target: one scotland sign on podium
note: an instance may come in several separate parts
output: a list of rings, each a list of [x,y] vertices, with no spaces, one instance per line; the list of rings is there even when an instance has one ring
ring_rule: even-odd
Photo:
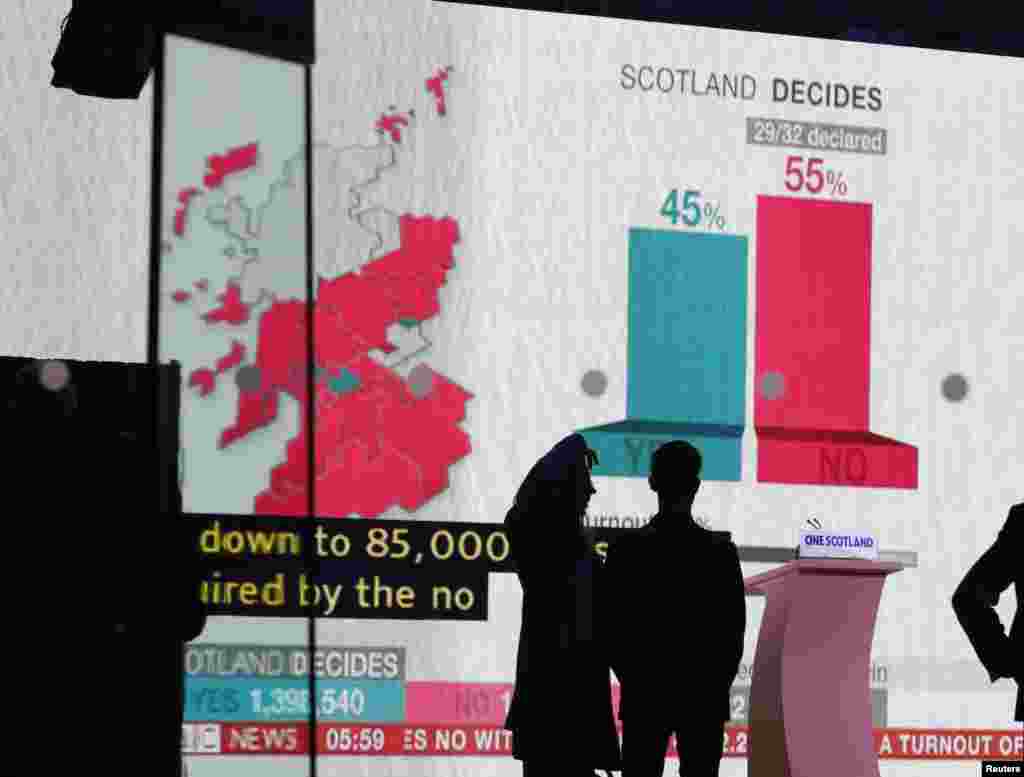
[[[831,531],[810,529],[800,529],[800,540],[798,550],[798,558],[828,558],[878,560],[878,547],[877,538],[864,532]]]

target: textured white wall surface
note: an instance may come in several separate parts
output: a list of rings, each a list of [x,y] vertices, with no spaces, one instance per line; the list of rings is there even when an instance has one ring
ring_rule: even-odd
[[[62,0],[14,0],[0,4],[0,242],[4,246],[0,263],[0,353],[8,355],[59,356],[83,359],[144,361],[149,250],[152,83],[150,78],[137,101],[122,101],[85,97],[49,85],[53,72],[50,62],[60,36],[60,25],[71,4]]]

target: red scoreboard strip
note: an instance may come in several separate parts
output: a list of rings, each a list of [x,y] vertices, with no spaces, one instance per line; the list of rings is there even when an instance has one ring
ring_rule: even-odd
[[[317,726],[317,754],[324,757],[346,755],[369,756],[507,756],[511,755],[512,733],[493,725],[464,725],[352,724],[329,722]],[[887,728],[873,730],[873,742],[880,758],[904,760],[1021,760],[1024,756],[1024,732],[1013,730]],[[184,748],[187,755],[309,755],[308,725],[301,723],[254,723],[190,723],[185,726],[204,731],[201,746]],[[748,758],[751,748],[749,726],[727,726],[723,750],[724,757]],[[673,736],[669,743],[667,758],[679,758],[679,753]],[[220,736],[217,743],[211,736],[218,728]]]

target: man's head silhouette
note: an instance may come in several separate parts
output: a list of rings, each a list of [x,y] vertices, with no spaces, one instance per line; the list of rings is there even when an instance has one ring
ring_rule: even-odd
[[[653,452],[651,459],[651,473],[648,478],[649,486],[658,494],[659,514],[676,514],[691,516],[691,508],[701,482],[699,476],[702,464],[701,453],[690,443],[678,439],[662,445]]]

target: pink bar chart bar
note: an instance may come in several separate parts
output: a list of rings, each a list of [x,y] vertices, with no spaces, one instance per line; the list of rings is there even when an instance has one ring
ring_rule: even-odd
[[[759,196],[757,202],[757,267],[755,335],[755,428],[758,438],[758,482],[916,489],[918,485],[918,452],[915,446],[870,432],[872,213],[871,204]]]

